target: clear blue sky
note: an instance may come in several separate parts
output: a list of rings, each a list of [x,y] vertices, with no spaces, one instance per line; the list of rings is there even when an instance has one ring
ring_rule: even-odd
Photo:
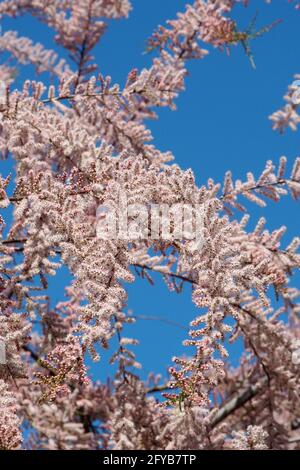
[[[300,15],[286,0],[274,0],[272,5],[265,5],[263,0],[252,0],[250,8],[237,7],[234,12],[239,28],[244,30],[258,9],[258,28],[279,19],[284,20],[270,32],[252,43],[257,70],[253,70],[241,47],[234,47],[230,56],[214,49],[204,60],[189,62],[188,67],[190,74],[186,82],[187,88],[177,101],[178,110],[174,112],[166,109],[159,110],[159,120],[148,123],[154,136],[156,146],[163,150],[172,150],[179,165],[184,168],[192,167],[199,184],[205,183],[210,176],[217,181],[222,180],[226,170],[231,169],[236,178],[243,178],[250,169],[257,175],[262,169],[266,160],[271,159],[277,162],[281,155],[285,155],[291,160],[299,155],[299,134],[289,131],[283,136],[272,131],[268,116],[282,105],[282,97],[294,74],[300,71],[300,48],[299,37]],[[175,16],[176,11],[183,10],[186,0],[132,0],[133,8],[129,19],[110,23],[108,31],[94,51],[101,74],[112,76],[113,82],[124,84],[128,71],[135,67],[139,69],[150,66],[152,56],[143,54],[146,40],[156,26]],[[129,295],[128,306],[135,315],[148,315],[165,317],[186,326],[197,312],[190,299],[190,288],[186,287],[181,295],[169,293],[164,283],[155,275],[156,286],[152,286],[140,279],[127,289]],[[183,352],[182,341],[186,336],[186,332],[180,328],[155,321],[140,320],[127,334],[141,339],[141,345],[136,348],[137,358],[143,365],[142,376],[146,376],[151,370],[164,374],[172,356]],[[299,204],[284,198],[280,204],[270,204],[266,210],[252,206],[252,227],[262,214],[266,215],[271,230],[285,223],[288,228],[287,242],[299,232]],[[27,16],[16,21],[8,19],[3,19],[3,30],[18,28],[21,33],[44,43],[49,47],[54,47],[52,37],[47,27]],[[63,297],[62,284],[69,280],[65,270],[61,270],[59,276],[52,280],[50,290],[58,300]],[[94,376],[104,379],[108,369],[105,360],[92,368]],[[30,66],[17,79],[18,85],[26,78],[33,78]],[[240,349],[237,345],[233,350],[233,363],[237,361]],[[8,171],[9,165],[1,163],[5,175]]]

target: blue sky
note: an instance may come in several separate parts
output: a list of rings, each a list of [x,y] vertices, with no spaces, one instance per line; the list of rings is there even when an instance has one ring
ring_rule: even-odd
[[[247,171],[253,171],[257,176],[263,168],[265,161],[271,159],[277,162],[281,155],[286,155],[291,162],[299,153],[299,134],[289,131],[282,136],[272,130],[268,116],[282,105],[282,97],[294,74],[300,71],[300,50],[299,35],[300,13],[294,10],[287,0],[275,0],[272,5],[265,5],[263,0],[252,0],[250,8],[236,7],[234,16],[240,29],[244,29],[258,10],[257,26],[261,27],[281,18],[281,23],[270,32],[251,43],[257,68],[253,69],[241,47],[234,47],[230,56],[217,50],[210,49],[211,54],[203,60],[189,62],[188,67],[190,74],[186,82],[186,90],[178,99],[176,113],[166,109],[159,110],[159,120],[148,122],[154,136],[154,144],[162,150],[171,150],[182,168],[193,168],[198,184],[204,184],[210,176],[216,181],[221,181],[226,171],[230,168],[236,178],[244,178]],[[128,72],[133,68],[150,67],[152,55],[144,55],[146,40],[156,26],[175,16],[176,12],[184,9],[185,0],[132,0],[133,8],[129,19],[110,22],[108,31],[94,51],[101,74],[112,76],[113,82],[124,84]],[[127,288],[129,296],[128,307],[135,315],[158,316],[174,321],[186,327],[197,312],[190,299],[190,287],[186,287],[180,295],[169,293],[159,276],[155,276],[155,286],[150,286],[146,281],[138,279],[135,284]],[[143,363],[142,377],[153,371],[164,375],[173,355],[184,352],[181,342],[186,336],[184,329],[158,321],[140,320],[125,334],[139,338],[142,344],[136,348],[137,359]],[[287,242],[299,232],[299,204],[286,198],[278,204],[270,204],[266,210],[252,206],[251,227],[262,214],[267,217],[269,229],[273,229],[283,224],[288,226]],[[18,20],[4,19],[2,23],[3,31],[15,28],[35,41],[43,42],[49,48],[57,48],[53,43],[53,35],[46,27],[30,17],[26,16]],[[57,278],[51,281],[50,292],[57,300],[63,297],[63,285],[70,280],[65,270],[61,270]],[[104,379],[109,371],[105,360],[92,367],[94,377]],[[26,77],[32,79],[32,71],[30,67],[24,69],[17,79],[18,87]],[[11,163],[1,163],[1,172],[7,174],[11,168]],[[233,348],[233,363],[237,362],[240,346]]]

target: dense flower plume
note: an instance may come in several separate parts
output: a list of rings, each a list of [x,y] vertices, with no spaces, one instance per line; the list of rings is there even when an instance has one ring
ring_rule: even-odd
[[[225,51],[247,39],[230,15],[237,2],[247,6],[247,1],[221,0],[196,0],[174,19],[159,27],[148,41],[148,49],[155,51],[150,68],[129,70],[123,88],[99,72],[92,52],[106,30],[106,21],[129,16],[132,7],[128,0],[6,0],[0,2],[1,18],[31,14],[55,31],[55,41],[67,51],[70,63],[42,45],[20,36],[16,31],[5,31],[0,38],[0,52],[10,59],[0,66],[1,93],[0,102],[0,151],[3,159],[13,159],[16,166],[15,181],[0,176],[0,207],[6,222],[0,216],[0,449],[289,449],[300,448],[299,364],[300,356],[299,290],[292,286],[293,276],[300,266],[300,239],[296,238],[286,247],[281,244],[286,227],[268,231],[265,218],[261,218],[253,230],[248,228],[249,201],[262,207],[287,195],[298,201],[300,197],[300,158],[295,159],[291,172],[283,155],[276,164],[269,160],[258,179],[249,171],[245,181],[235,180],[228,171],[222,184],[210,180],[198,187],[192,170],[182,170],[175,162],[171,152],[161,152],[155,145],[146,121],[156,117],[156,108],[164,107],[176,108],[176,97],[184,90],[188,59],[203,59],[215,48]],[[190,284],[192,301],[199,309],[199,315],[191,323],[186,342],[187,356],[174,358],[167,382],[154,375],[145,383],[138,376],[139,365],[133,350],[139,339],[124,337],[124,327],[138,320],[126,310],[127,295],[125,286],[139,276],[152,283],[151,272],[159,273],[169,289],[180,293],[183,285]],[[200,207],[203,221],[203,241],[198,247],[190,240],[178,240],[173,227],[168,238],[135,237],[102,239],[96,229],[104,223],[99,205],[117,210],[126,198],[127,203],[142,207],[181,204],[191,207]],[[117,372],[107,383],[94,382],[87,374],[86,358],[101,359],[101,350],[109,348],[113,337],[118,342],[117,350],[111,352],[111,363]],[[49,276],[55,276],[61,265],[67,266],[73,277],[72,285],[66,286],[67,300],[51,308],[47,292]],[[286,107],[271,116],[275,129],[296,128],[300,120],[293,95],[294,86],[288,90]],[[15,72],[20,65],[31,64],[50,81],[26,81],[21,89],[14,89]],[[241,338],[245,347],[238,368],[231,368],[227,344]],[[154,396],[163,393],[159,403]]]

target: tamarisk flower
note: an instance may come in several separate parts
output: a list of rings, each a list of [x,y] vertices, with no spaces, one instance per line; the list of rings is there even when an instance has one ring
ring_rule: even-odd
[[[156,148],[147,120],[157,118],[156,110],[161,107],[176,108],[176,98],[184,90],[188,59],[201,59],[216,48],[225,50],[265,31],[241,32],[230,14],[239,0],[196,0],[165,27],[158,28],[148,42],[155,56],[142,70],[130,69],[121,87],[110,76],[92,75],[97,67],[91,54],[106,30],[106,20],[127,17],[131,8],[129,0],[14,0],[0,2],[0,15],[11,17],[30,14],[54,30],[56,42],[66,50],[72,66],[51,52],[12,31],[6,31],[0,39],[0,49],[22,65],[33,64],[38,72],[47,72],[45,81],[27,80],[20,89],[12,90],[15,69],[5,64],[0,67],[0,78],[4,83],[0,106],[0,147],[2,158],[14,160],[16,178],[0,177],[0,232],[0,340],[6,355],[0,366],[0,449],[73,449],[284,449],[299,448],[299,396],[300,378],[298,361],[300,292],[293,284],[294,274],[300,267],[299,238],[295,237],[286,247],[282,242],[286,227],[280,225],[271,232],[263,216],[252,230],[248,225],[250,209],[242,204],[243,198],[262,207],[287,195],[298,201],[300,194],[300,160],[296,157],[291,172],[287,173],[287,159],[282,155],[277,166],[269,160],[258,177],[248,171],[245,180],[235,180],[231,172],[226,173],[223,184],[210,179],[198,185],[192,169],[184,170],[175,163],[173,153]],[[191,288],[191,300],[199,310],[188,326],[181,324],[188,332],[184,357],[176,356],[164,382],[156,378],[152,384],[141,380],[139,358],[132,348],[139,343],[130,333],[131,324],[147,315],[127,311],[127,283],[133,283],[138,275],[153,285],[160,276],[171,291],[178,293],[188,284]],[[178,235],[174,218],[168,218],[163,209],[180,205],[192,208],[192,216],[201,214],[201,228],[190,215],[190,232],[197,235],[197,241]],[[88,354],[96,361],[108,347],[112,375],[103,383],[95,382],[87,366]],[[71,279],[66,289],[67,298],[53,305],[49,280],[62,267],[68,268]],[[108,209],[127,217],[128,231],[118,221],[115,233],[106,238],[98,235],[106,226],[105,214]],[[276,128],[297,125],[297,107],[292,103],[291,88],[288,98],[288,109],[274,118]],[[153,219],[159,225],[156,236],[152,237],[152,220],[148,219],[136,237],[142,223],[126,209],[131,206],[148,210],[159,208]],[[230,366],[231,344],[238,340],[244,348],[236,368]],[[162,403],[153,395],[161,392],[165,398]],[[49,83],[49,74],[56,77],[54,83]],[[22,422],[26,427],[22,442]]]
[[[44,48],[42,44],[38,43],[34,45],[32,41],[25,37],[18,37],[17,31],[6,31],[0,38],[0,51],[7,51],[23,65],[32,64],[36,67],[37,73],[41,73],[45,71],[49,72],[53,75],[60,77],[71,72],[64,59],[58,60],[60,61],[56,63],[58,56],[55,52]]]
[[[288,127],[295,132],[300,121],[300,117],[298,113],[298,109],[300,102],[299,97],[299,93],[295,94],[299,91],[299,83],[298,86],[296,81],[300,79],[300,75],[296,73],[294,82],[288,87],[288,90],[283,99],[288,103],[282,108],[275,112],[270,116],[270,120],[272,121],[274,130],[279,130],[280,133],[283,133]]]
[[[10,450],[17,449],[20,447],[22,440],[20,429],[21,422],[17,414],[17,405],[16,401],[12,392],[8,390],[7,384],[1,379],[0,380],[0,448],[2,450]]]
[[[263,450],[268,448],[266,442],[268,436],[266,432],[259,426],[249,426],[245,432],[242,431],[238,432],[234,432],[234,438],[228,443],[228,447],[232,449],[241,450]]]

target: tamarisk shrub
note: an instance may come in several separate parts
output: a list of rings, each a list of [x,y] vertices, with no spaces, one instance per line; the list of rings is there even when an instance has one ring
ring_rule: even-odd
[[[269,232],[262,217],[253,231],[247,228],[248,214],[242,203],[242,197],[263,207],[267,200],[278,201],[287,194],[296,200],[300,197],[300,158],[294,161],[291,174],[287,173],[284,155],[276,165],[268,161],[259,179],[249,172],[245,181],[234,181],[230,171],[225,176],[223,185],[212,180],[200,187],[196,184],[192,170],[184,171],[173,162],[173,154],[157,149],[145,121],[156,116],[157,107],[176,108],[176,97],[184,90],[188,59],[206,59],[208,45],[227,52],[245,38],[230,15],[239,0],[196,0],[174,19],[157,29],[149,40],[147,47],[155,52],[150,68],[130,70],[124,88],[99,73],[93,58],[93,49],[106,31],[106,20],[127,17],[132,9],[129,0],[6,0],[0,2],[1,18],[32,15],[55,31],[55,41],[68,52],[70,63],[53,52],[14,31],[6,31],[0,38],[0,50],[11,58],[0,66],[0,83],[5,83],[0,100],[0,149],[2,157],[14,159],[16,174],[12,191],[10,178],[0,177],[0,204],[4,218],[13,212],[12,222],[0,221],[0,347],[5,349],[0,367],[0,449],[300,449],[299,362],[299,289],[292,286],[294,272],[300,267],[299,238],[295,238],[286,248],[281,242],[285,226]],[[180,292],[182,284],[189,284],[199,315],[191,322],[186,357],[175,357],[166,384],[154,375],[145,383],[139,377],[139,364],[132,349],[138,340],[124,337],[123,328],[135,320],[125,310],[127,298],[125,286],[139,275],[151,281],[151,271],[160,273],[168,288]],[[129,231],[125,237],[99,237],[96,230],[106,216],[98,210],[99,206],[117,209],[125,196],[128,204],[142,206],[181,204],[201,208],[202,238],[199,246],[190,239],[176,239],[174,225],[168,237],[136,237]],[[90,355],[96,361],[115,335],[118,340],[118,349],[112,352],[111,363],[117,365],[117,373],[106,383],[94,382],[87,374],[86,357]],[[66,289],[67,300],[51,307],[47,295],[48,277],[55,276],[60,265],[67,265],[74,280]],[[289,91],[285,108],[272,115],[274,127],[282,131],[289,126],[295,129],[300,119]],[[33,64],[37,73],[46,73],[50,82],[26,81],[21,89],[13,88],[17,64]],[[243,338],[245,349],[238,368],[231,368],[226,343]]]

